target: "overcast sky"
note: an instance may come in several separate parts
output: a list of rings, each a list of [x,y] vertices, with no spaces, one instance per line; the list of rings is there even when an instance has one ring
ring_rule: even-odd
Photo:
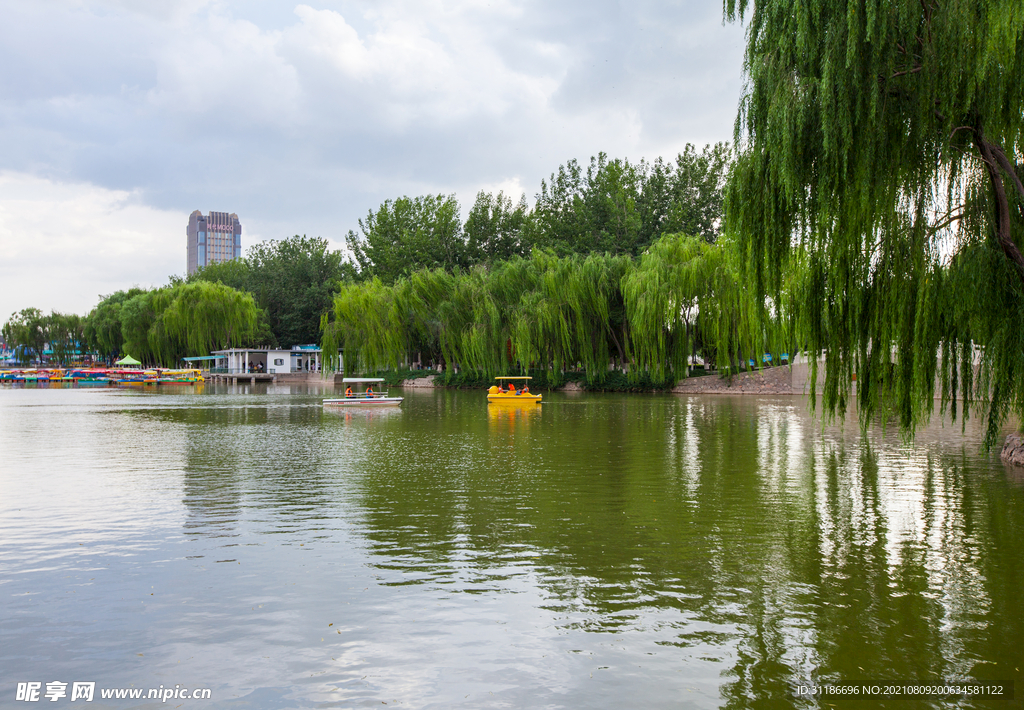
[[[691,0],[673,2],[426,0],[356,2],[328,0],[298,4],[281,0],[0,0],[0,319],[28,306],[85,314],[106,294],[132,285],[159,286],[186,270],[186,221],[191,210],[237,212],[243,225],[243,250],[256,241],[300,234],[325,237],[341,248],[344,234],[386,198],[455,192],[466,213],[479,189],[525,195],[532,202],[542,180],[568,159],[586,160],[601,151],[632,160],[674,157],[685,145],[730,140],[741,88],[743,28],[722,23],[722,2]]]

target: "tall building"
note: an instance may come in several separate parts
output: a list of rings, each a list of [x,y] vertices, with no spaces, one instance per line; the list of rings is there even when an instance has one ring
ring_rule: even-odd
[[[187,273],[191,275],[200,268],[210,264],[219,263],[241,257],[241,225],[237,215],[233,213],[210,212],[205,216],[197,210],[190,214],[187,230]]]

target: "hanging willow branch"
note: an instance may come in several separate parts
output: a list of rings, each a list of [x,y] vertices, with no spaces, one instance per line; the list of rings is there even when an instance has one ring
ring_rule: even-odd
[[[1024,153],[1024,19],[1019,0],[939,0],[935,2],[892,2],[888,0],[824,0],[810,4],[785,0],[725,0],[726,16],[749,22],[745,69],[749,80],[737,122],[737,144],[742,146],[727,192],[728,226],[740,239],[744,265],[756,294],[780,299],[787,262],[796,247],[807,264],[794,300],[798,339],[809,348],[817,380],[817,362],[825,365],[820,390],[826,412],[844,414],[856,375],[859,412],[865,426],[878,416],[895,418],[907,434],[932,413],[936,382],[941,388],[944,407],[965,417],[974,411],[987,416],[990,445],[1009,411],[1024,416],[1024,350],[1020,346],[1024,284],[1024,191],[1019,160]]]

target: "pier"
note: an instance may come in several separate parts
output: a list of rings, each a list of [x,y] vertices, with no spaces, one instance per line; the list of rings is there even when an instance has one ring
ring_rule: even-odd
[[[270,373],[240,372],[209,372],[204,374],[206,381],[216,381],[236,384],[240,382],[254,384],[258,382],[286,383],[311,382],[334,382],[334,373],[329,372],[324,374],[316,372]]]

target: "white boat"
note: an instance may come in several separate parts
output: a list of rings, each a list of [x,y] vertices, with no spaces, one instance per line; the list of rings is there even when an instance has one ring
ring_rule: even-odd
[[[343,378],[342,382],[346,385],[346,395],[342,398],[323,399],[323,406],[357,406],[364,407],[397,406],[403,401],[403,397],[391,397],[387,390],[378,391],[374,389],[374,385],[384,382],[383,378]],[[359,393],[355,390],[364,390]],[[356,385],[355,389],[350,385]]]

